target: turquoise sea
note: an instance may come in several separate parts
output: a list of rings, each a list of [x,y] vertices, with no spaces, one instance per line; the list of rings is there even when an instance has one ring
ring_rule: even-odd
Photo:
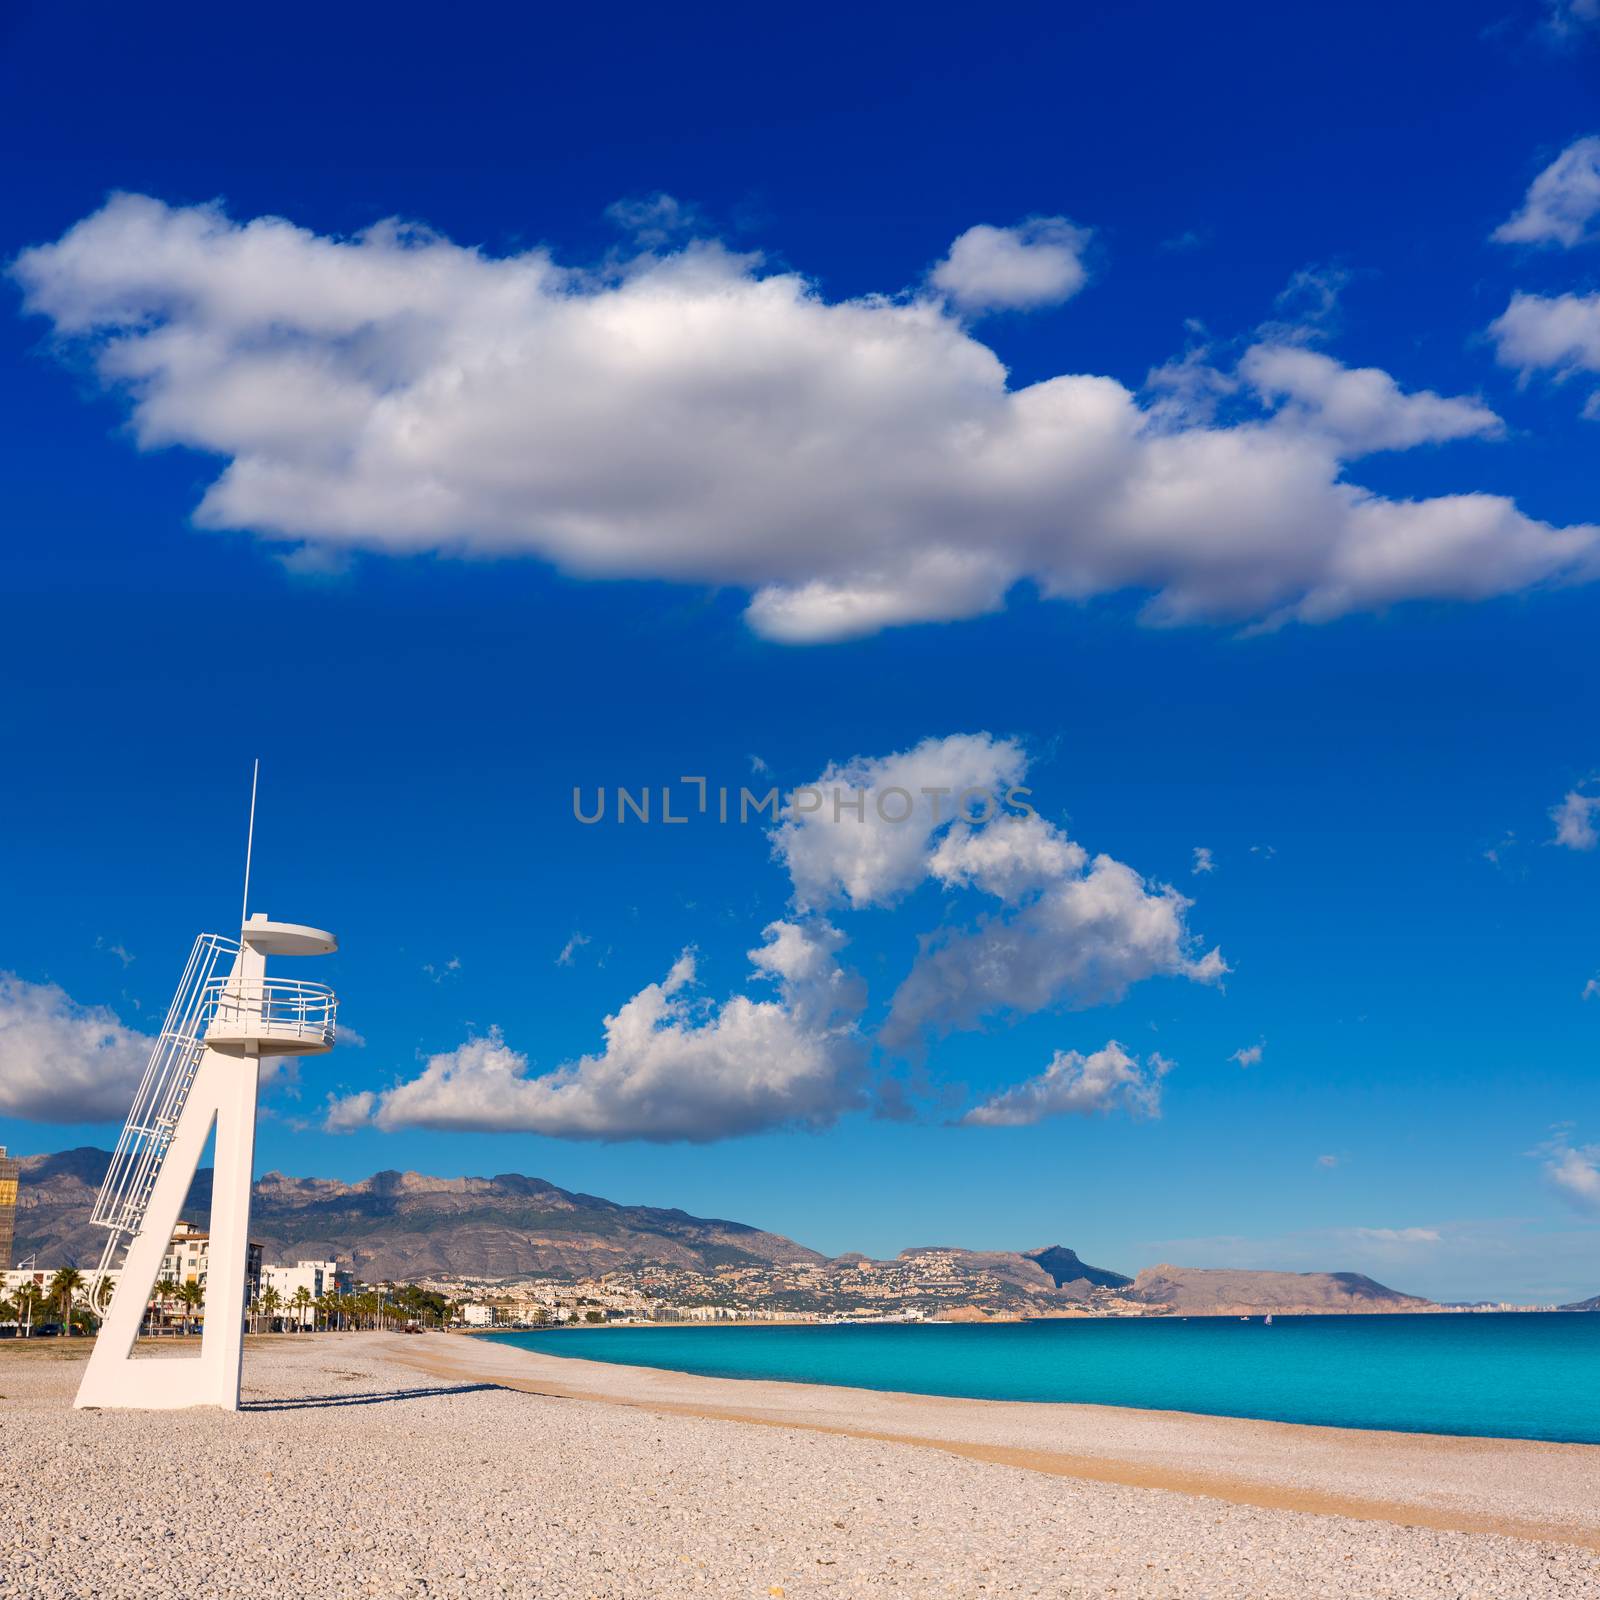
[[[1516,1313],[1277,1317],[1272,1325],[1230,1318],[1046,1321],[1006,1324],[850,1325],[580,1329],[493,1336],[509,1344],[550,1354],[733,1378],[774,1379],[975,1398],[1078,1402],[1207,1413],[1346,1427],[1600,1443],[1600,1314]]]

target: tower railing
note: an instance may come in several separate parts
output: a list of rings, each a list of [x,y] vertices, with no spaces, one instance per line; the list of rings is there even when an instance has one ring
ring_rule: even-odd
[[[337,1003],[333,989],[321,983],[272,977],[253,979],[214,977],[205,984],[200,1009],[202,1035],[212,1043],[261,1041],[268,1046],[302,1044],[326,1047],[334,1043]]]

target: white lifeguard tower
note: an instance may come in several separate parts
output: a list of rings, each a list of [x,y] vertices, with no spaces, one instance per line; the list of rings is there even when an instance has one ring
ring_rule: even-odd
[[[90,1220],[110,1231],[90,1297],[126,1247],[117,1286],[77,1393],[75,1406],[158,1409],[208,1405],[239,1409],[251,1186],[261,1057],[321,1053],[334,1045],[337,998],[327,985],[266,975],[266,958],[331,954],[338,946],[330,932],[248,913],[249,851],[247,844],[245,907],[239,939],[204,933],[197,939],[125,1124]],[[203,1336],[198,1358],[133,1359],[133,1347],[166,1250],[214,1124],[216,1137]],[[254,784],[250,836],[253,844]]]

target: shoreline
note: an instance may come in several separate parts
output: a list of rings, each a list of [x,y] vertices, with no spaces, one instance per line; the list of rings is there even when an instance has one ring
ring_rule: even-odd
[[[404,1335],[363,1335],[384,1358],[440,1378],[475,1380],[550,1398],[586,1401],[638,1411],[780,1428],[930,1449],[972,1460],[1076,1480],[1184,1494],[1236,1505],[1458,1532],[1561,1542],[1600,1552],[1600,1445],[1348,1429],[1186,1413],[1068,1403],[977,1400],[756,1379],[725,1379],[540,1353],[446,1334]]]

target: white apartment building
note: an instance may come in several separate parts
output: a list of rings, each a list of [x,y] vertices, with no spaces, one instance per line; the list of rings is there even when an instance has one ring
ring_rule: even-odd
[[[462,1315],[467,1327],[494,1327],[500,1319],[500,1308],[489,1304],[479,1303],[469,1303],[462,1308]]]
[[[192,1282],[204,1289],[207,1280],[209,1261],[209,1235],[207,1230],[179,1221],[163,1259],[157,1282],[169,1281],[179,1285]],[[30,1283],[44,1293],[55,1275],[56,1266],[0,1271],[0,1291],[9,1296]],[[252,1241],[247,1248],[247,1291],[252,1300],[258,1292],[262,1270],[262,1245]],[[120,1269],[112,1268],[105,1275],[114,1287],[120,1277]],[[79,1268],[86,1280],[92,1276],[92,1269],[86,1265]]]
[[[261,1269],[260,1293],[275,1289],[280,1302],[274,1318],[285,1326],[313,1327],[316,1315],[314,1307],[308,1305],[302,1310],[293,1304],[298,1291],[304,1288],[313,1301],[329,1294],[347,1294],[353,1291],[353,1275],[334,1261],[301,1260],[293,1264],[264,1264]]]
[[[176,1226],[156,1281],[171,1281],[180,1285],[195,1281],[203,1290],[206,1284],[209,1261],[209,1232],[198,1227],[181,1221]],[[253,1241],[248,1244],[246,1274],[247,1300],[255,1299],[261,1284],[263,1248],[259,1243]]]

